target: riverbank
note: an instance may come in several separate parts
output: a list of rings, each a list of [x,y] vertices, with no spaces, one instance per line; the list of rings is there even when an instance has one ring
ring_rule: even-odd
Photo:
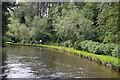
[[[82,58],[89,59],[87,60],[93,61],[100,64],[105,66],[109,68],[117,71],[120,72],[120,64],[119,63],[120,59],[115,57],[104,55],[98,55],[94,54],[84,51],[80,50],[76,50],[72,48],[65,47],[61,46],[45,45],[37,44],[30,44],[16,43],[7,42],[6,44],[16,45],[29,46],[33,46],[42,47],[49,48],[61,51],[65,52],[78,56]]]

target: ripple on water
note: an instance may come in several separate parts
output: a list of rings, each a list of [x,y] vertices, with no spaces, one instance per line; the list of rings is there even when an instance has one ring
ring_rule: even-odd
[[[30,70],[32,69],[29,67],[23,67],[25,68],[19,67],[12,67],[14,68],[10,68],[9,67],[8,72],[4,71],[7,73],[7,77],[10,78],[33,78],[34,76],[33,72],[34,74],[35,72]]]
[[[32,71],[31,68],[32,67],[29,67],[25,64],[20,63],[16,64],[17,63],[13,64],[15,63],[11,64],[10,64],[0,67],[3,68],[8,68],[4,70],[4,74],[1,74],[0,76],[4,76],[8,78],[34,78],[35,77],[34,74],[36,71]]]
[[[0,67],[2,69],[3,68],[7,68],[9,66],[5,65]]]
[[[66,74],[69,74],[67,73],[58,72],[56,73],[50,74],[49,77],[62,77]]]

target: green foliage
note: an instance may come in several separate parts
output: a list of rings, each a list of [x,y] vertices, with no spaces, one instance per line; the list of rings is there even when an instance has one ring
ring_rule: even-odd
[[[32,8],[33,6],[31,5],[35,4],[30,3],[26,4],[22,3],[18,6],[20,7],[16,7],[15,6],[14,11],[10,11],[10,15],[11,17],[9,18],[10,22],[10,24],[8,24],[9,28],[9,31],[7,33],[7,37],[8,35],[10,39],[15,41],[16,42],[29,42],[36,43],[34,42],[38,43],[41,38],[44,42],[49,41],[50,41],[52,36],[50,32],[52,31],[50,27],[49,29],[47,18],[41,18],[39,15],[38,17],[36,12],[31,14],[29,11],[31,11],[31,9],[26,10],[27,8],[31,6]],[[34,16],[35,14],[36,14],[36,15],[37,16]],[[30,13],[27,13],[28,12]]]
[[[98,14],[99,14],[99,7],[96,6],[100,3],[87,2],[89,3],[86,3],[86,4],[83,9],[82,12],[83,10],[83,15],[84,15],[86,19],[91,20],[94,22],[94,26],[98,26],[96,25],[97,23],[96,22]]]
[[[74,44],[74,49],[81,50],[82,49],[81,46],[81,41],[76,41]]]
[[[90,46],[91,41],[86,41],[88,40],[81,42],[81,47],[83,50],[88,51],[88,47]]]
[[[97,42],[90,42],[88,45],[88,51],[91,51],[89,52],[96,54],[94,53],[99,54],[98,50],[99,52],[98,48],[99,50],[99,43]]]
[[[119,7],[119,3],[115,2],[117,3],[101,3],[97,6],[99,7],[101,12],[98,14],[98,16],[97,20],[98,18],[97,22],[99,26],[97,28],[98,33],[99,37],[99,40],[102,42],[106,43],[110,42],[119,43],[120,39],[118,36],[119,34],[119,29],[118,20],[119,22],[118,18],[119,14],[119,9],[118,11]]]
[[[83,41],[81,40],[92,39],[93,39],[94,35],[94,31],[92,26],[91,25],[93,24],[92,21],[88,20],[82,16],[84,15],[80,13],[82,12],[80,11],[76,8],[75,8],[68,10],[64,8],[63,8],[62,12],[64,15],[59,17],[59,15],[57,18],[55,22],[54,21],[54,25],[56,33],[60,38],[60,39],[64,41],[69,40],[75,41],[79,39],[79,40]],[[67,10],[67,14],[66,12]]]
[[[104,44],[100,43],[87,40],[82,42],[81,43],[81,47],[83,50],[88,51],[95,54],[102,54],[112,56],[119,57],[118,54],[118,46],[114,44]]]
[[[116,56],[120,57],[120,51],[118,46],[114,47],[114,49],[112,51],[112,56]]]
[[[71,40],[66,40],[68,41],[63,42],[63,46],[68,47],[72,47],[73,45]]]
[[[9,30],[6,34],[12,39],[14,38],[15,41],[19,41],[20,39],[21,42],[25,42],[26,41],[27,42],[29,40],[30,30],[28,27],[25,26],[27,25],[21,24],[17,21],[19,20],[12,20],[14,21],[10,23],[13,23],[8,25],[9,26]]]
[[[19,28],[20,33],[19,31],[20,35],[20,39],[23,43],[24,41],[27,42],[29,41],[30,32],[30,29],[27,27],[25,26],[27,25],[21,24],[21,26]]]
[[[6,34],[12,39],[14,38],[15,41],[17,41],[17,39],[20,39],[20,35],[19,31],[20,33],[19,28],[21,24],[17,21],[19,20],[13,20],[12,18],[11,23],[13,24],[8,24],[9,30]]]
[[[117,45],[111,44],[105,44],[104,49],[103,49],[105,54],[108,55],[113,56],[117,56],[118,54],[118,48],[117,50],[118,46]]]
[[[1,9],[2,8],[2,10],[1,10],[2,12],[0,12],[2,16],[2,24],[1,22],[2,28],[1,26],[2,30],[2,35],[1,33],[0,37],[2,40],[2,46],[5,46],[5,42],[7,41],[6,33],[8,30],[8,26],[6,26],[10,23],[9,22],[8,18],[10,17],[9,12],[8,8],[9,9],[10,9],[15,6],[15,3],[13,2],[1,2],[0,5],[2,5]],[[0,44],[1,44],[1,43],[0,42]]]

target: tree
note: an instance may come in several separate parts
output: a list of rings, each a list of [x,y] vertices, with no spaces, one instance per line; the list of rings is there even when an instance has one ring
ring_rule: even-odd
[[[55,31],[58,33],[56,33],[60,39],[61,40],[63,41],[70,40],[74,41],[79,40],[84,41],[82,40],[88,39],[86,40],[93,39],[94,35],[94,31],[92,25],[92,21],[85,19],[86,18],[82,15],[84,14],[79,13],[82,12],[78,10],[80,9],[78,9],[72,4],[71,3],[68,9],[64,8],[62,10],[62,16],[58,16],[55,23],[54,22],[55,26]],[[71,6],[72,5],[74,6]]]
[[[119,27],[118,23],[119,19],[118,21],[119,17],[118,19],[119,13],[119,9],[118,11],[119,7],[119,3],[115,2],[117,3],[103,3],[99,4],[99,7],[101,10],[100,14],[98,16],[98,21],[97,21],[99,26],[98,27],[97,29],[99,34],[99,39],[101,42],[108,43],[109,42],[118,43],[120,40],[118,36],[119,34]]]
[[[47,18],[41,18],[37,16],[36,15],[32,22],[31,35],[31,37],[35,38],[33,39],[39,41],[41,39],[46,42],[46,41],[51,40],[50,37],[51,39],[51,34],[49,33],[48,24],[47,25],[48,21],[47,23]]]
[[[11,9],[14,5],[15,7],[15,3],[7,2],[2,2],[2,46],[5,46],[5,41],[6,41],[5,37],[6,39],[5,34],[8,30],[8,26],[6,25],[10,22],[8,20],[9,14],[9,9]]]
[[[97,24],[96,20],[97,22],[97,17],[99,13],[99,7],[97,7],[99,3],[87,2],[89,3],[86,3],[85,7],[84,5],[82,12],[83,10],[83,16],[84,14],[85,18],[94,22],[93,25],[93,26],[97,27]]]

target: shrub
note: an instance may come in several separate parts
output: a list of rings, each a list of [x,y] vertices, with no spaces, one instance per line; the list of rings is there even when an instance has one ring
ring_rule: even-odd
[[[118,46],[119,45],[113,44],[105,44],[104,51],[105,54],[108,55],[116,57],[118,57],[118,51],[119,53]]]
[[[97,42],[90,42],[88,46],[88,51],[95,54],[98,54],[99,49],[99,45],[101,45]]]
[[[114,47],[114,49],[112,51],[112,56],[116,57],[120,57],[119,52],[120,54],[120,49],[119,51],[118,46]]]
[[[74,49],[81,50],[82,49],[81,46],[81,41],[76,41],[74,44]]]
[[[100,54],[112,56],[117,57],[119,57],[119,54],[118,54],[120,51],[119,49],[118,51],[118,45],[114,44],[106,44],[90,41],[92,40],[88,40],[84,41],[80,43],[78,43],[76,42],[77,47],[78,47],[83,50],[88,51],[95,54]]]
[[[98,54],[102,54],[105,55],[104,50],[105,44],[101,43],[100,45],[99,43],[99,47],[97,52]]]
[[[64,45],[62,46],[68,47],[72,47],[73,45],[71,40],[68,40],[62,43]]]
[[[101,53],[99,49],[101,47],[100,43],[91,41],[90,39],[90,41],[88,40],[81,42],[81,48],[84,50],[88,51],[92,53],[97,54]]]
[[[81,48],[86,51],[90,51],[88,49],[91,45],[89,44],[93,41],[86,40],[82,42],[81,43]]]

